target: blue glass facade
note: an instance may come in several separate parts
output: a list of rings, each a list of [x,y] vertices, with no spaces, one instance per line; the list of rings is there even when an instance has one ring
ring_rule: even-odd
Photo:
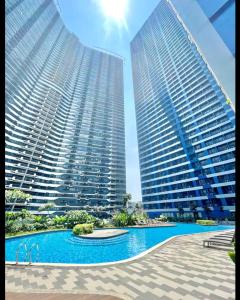
[[[235,26],[236,28],[235,21],[235,0],[216,0],[212,1],[206,0],[197,0],[197,1],[201,8],[204,12],[213,26],[229,49],[235,57]]]
[[[86,47],[72,34],[66,29],[56,8],[53,0],[15,1],[8,0],[6,4],[6,143],[6,189],[21,189],[33,196],[28,208],[35,211],[43,203],[49,202],[55,204],[55,210],[59,212],[71,209],[90,208],[102,206],[103,210],[111,210],[122,206],[122,197],[126,190],[125,164],[124,116],[123,83],[123,60],[117,56]],[[16,204],[15,209],[21,208]]]
[[[152,217],[162,213],[174,216],[178,213],[180,208],[184,209],[185,215],[194,213],[204,217],[223,217],[229,215],[229,211],[235,207],[235,115],[231,106],[226,102],[227,98],[210,71],[206,62],[199,52],[192,38],[178,17],[169,1],[162,0],[137,34],[131,43],[131,53],[137,125],[143,206],[146,212]]]

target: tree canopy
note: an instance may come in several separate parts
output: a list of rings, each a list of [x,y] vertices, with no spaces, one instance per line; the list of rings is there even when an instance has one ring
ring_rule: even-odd
[[[16,189],[12,190],[7,190],[5,193],[5,202],[8,203],[24,203],[32,198],[32,196],[31,195],[24,192],[20,190]]]

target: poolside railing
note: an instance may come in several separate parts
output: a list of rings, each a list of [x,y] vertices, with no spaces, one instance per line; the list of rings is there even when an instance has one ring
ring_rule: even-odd
[[[18,265],[19,261],[19,255],[21,248],[24,248],[25,253],[25,257],[24,261],[28,261],[29,265],[32,263],[32,252],[34,248],[37,250],[36,261],[38,261],[39,255],[39,244],[37,243],[33,243],[30,247],[28,251],[28,247],[27,243],[21,243],[18,247],[16,251],[16,265]]]

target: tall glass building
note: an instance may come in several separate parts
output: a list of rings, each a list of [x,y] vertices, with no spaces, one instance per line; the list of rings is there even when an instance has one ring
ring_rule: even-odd
[[[6,144],[6,189],[20,189],[32,195],[32,199],[27,208],[37,210],[40,205],[47,202],[53,203],[58,213],[71,209],[89,208],[102,206],[108,211],[122,206],[122,196],[126,192],[125,161],[123,78],[123,60],[118,56],[84,46],[75,36],[66,29],[53,0],[15,1],[8,0],[6,4]],[[15,210],[20,209],[21,205],[16,205]]]
[[[235,206],[235,116],[229,96],[219,83],[215,75],[171,2],[166,0],[161,0],[159,4],[131,42],[132,65],[138,138],[141,179],[143,205],[146,212],[152,217],[162,214],[173,216],[183,211],[185,215],[194,215],[200,217],[215,217],[219,218],[228,216]]]
[[[235,0],[215,0],[211,1],[207,0],[171,0],[174,9],[179,17],[183,22],[187,29],[191,34],[197,47],[205,59],[209,67],[217,79],[218,83],[230,99],[232,107],[235,111],[235,28]]]

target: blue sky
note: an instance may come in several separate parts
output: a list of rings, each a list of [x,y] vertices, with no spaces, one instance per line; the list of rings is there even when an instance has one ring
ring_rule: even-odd
[[[160,0],[55,0],[59,5],[62,18],[67,28],[72,32],[79,37],[80,41],[87,46],[92,47],[98,47],[117,54],[124,58],[124,81],[125,115],[126,158],[127,192],[132,193],[132,200],[137,201],[141,200],[141,191],[139,165],[135,114],[134,99],[132,80],[131,62],[130,53],[130,42],[157,5]],[[125,13],[121,9],[123,4],[125,4]]]

